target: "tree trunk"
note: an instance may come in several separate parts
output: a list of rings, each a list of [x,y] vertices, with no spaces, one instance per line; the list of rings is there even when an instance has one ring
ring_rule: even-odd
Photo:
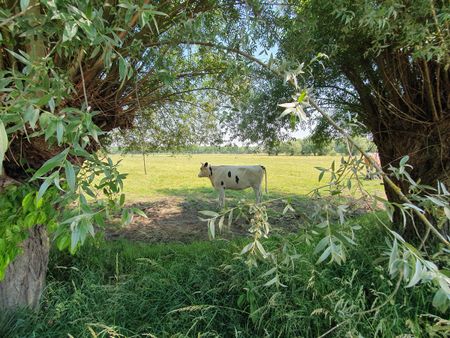
[[[389,173],[387,169],[390,165],[398,167],[400,159],[407,154],[410,157],[408,162],[413,168],[406,169],[414,181],[436,188],[438,181],[444,183],[448,188],[450,184],[450,121],[445,119],[438,121],[433,125],[426,126],[408,124],[402,121],[403,129],[396,123],[395,118],[391,117],[388,124],[390,128],[378,129],[374,134],[374,140],[378,147],[381,163],[385,171]],[[426,232],[425,225],[415,217],[404,220],[402,213],[397,207],[394,213],[394,226],[396,231],[403,235],[405,239],[416,242],[421,240]],[[403,203],[398,196],[386,183],[385,190],[388,200],[395,203]],[[394,181],[401,189],[404,194],[408,195],[410,186],[409,182],[399,182],[392,177]],[[446,229],[441,229],[444,233]],[[384,124],[386,127],[386,119]]]
[[[398,167],[400,160],[408,154],[411,167],[407,171],[415,182],[436,188],[438,180],[448,187],[450,183],[450,88],[448,79],[449,71],[442,65],[434,61],[416,60],[409,54],[389,47],[373,59],[363,57],[356,63],[342,65],[342,70],[358,93],[363,111],[361,118],[373,135],[374,141],[378,148],[381,163],[385,172],[389,174],[388,165]],[[400,209],[396,208],[394,215],[394,228],[408,241],[420,241],[426,232],[425,225],[414,217],[404,220]],[[403,203],[395,192],[385,183],[385,190],[390,203]],[[406,196],[410,194],[408,182],[399,182],[392,178]]]
[[[15,258],[13,262],[9,264],[6,271],[5,278],[0,283],[0,311],[5,310],[12,310],[23,307],[29,307],[35,310],[39,305],[39,300],[44,288],[48,263],[49,249],[49,242],[46,229],[43,225],[38,225],[30,229],[30,236],[20,245],[23,249],[23,253]]]
[[[24,307],[37,308],[39,304],[39,300],[44,288],[48,262],[49,248],[49,242],[46,229],[44,225],[35,225],[29,232],[29,236],[21,245],[23,253],[15,258],[7,267],[4,280],[0,282],[0,309],[13,309]],[[32,36],[26,36],[23,42],[23,47],[29,55],[31,62],[40,62],[42,58],[46,56],[46,47],[41,35],[37,34]],[[30,0],[28,11],[35,16],[35,20],[39,21],[42,16],[40,4],[38,0]],[[14,175],[15,170],[8,170],[8,165],[5,165],[6,170],[14,179],[21,175]],[[38,156],[42,162],[42,157],[48,154],[44,151]],[[20,164],[17,172],[23,172],[23,168]],[[41,92],[34,95],[40,96]],[[37,147],[43,149],[46,147]],[[21,152],[15,154],[22,154],[22,150]]]

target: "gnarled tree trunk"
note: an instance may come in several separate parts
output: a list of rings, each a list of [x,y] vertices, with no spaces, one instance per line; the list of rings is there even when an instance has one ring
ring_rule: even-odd
[[[379,150],[381,163],[386,169],[388,165],[398,166],[401,159],[405,154],[409,156],[408,164],[413,167],[406,169],[413,180],[421,184],[437,187],[437,183],[442,182],[448,187],[450,183],[450,121],[449,108],[450,102],[448,76],[448,70],[432,61],[428,62],[422,61],[411,62],[404,54],[396,53],[393,61],[389,61],[389,56],[380,57],[378,62],[385,87],[378,91],[379,96],[372,105],[376,107],[376,114],[369,117],[369,126],[374,136],[374,140]],[[394,223],[396,230],[403,234],[406,239],[414,241],[422,240],[427,230],[422,222],[415,218],[404,220],[402,212],[396,208],[394,215]],[[402,203],[397,195],[385,183],[385,190],[389,201],[396,203]],[[405,195],[409,194],[410,185],[407,181],[399,182],[393,179]],[[447,229],[440,229],[444,234]]]
[[[8,265],[6,272],[5,277],[0,283],[0,311],[7,310],[12,310],[23,307],[29,307],[35,309],[39,306],[39,299],[44,289],[48,262],[49,250],[49,241],[46,229],[43,225],[38,225],[30,229],[29,237],[20,245],[23,249],[23,253],[15,258],[13,262]]]
[[[372,133],[379,152],[381,163],[386,172],[389,165],[398,167],[400,160],[406,155],[410,156],[408,162],[412,167],[407,170],[413,180],[436,188],[438,181],[450,186],[450,72],[444,65],[435,61],[415,60],[410,54],[390,48],[373,59],[360,58],[359,66],[347,64],[341,68],[358,93],[363,111],[361,115],[365,124]],[[425,225],[415,218],[404,220],[401,210],[396,208],[394,214],[394,227],[409,241],[421,241],[426,232]],[[388,200],[394,203],[403,203],[395,192],[385,183],[385,189]],[[405,195],[409,195],[409,182],[399,182],[393,178],[394,182],[399,186]]]
[[[407,154],[410,157],[408,162],[412,167],[407,170],[413,180],[422,184],[431,186],[436,188],[438,182],[442,182],[448,187],[450,183],[449,177],[450,169],[450,121],[446,120],[442,120],[436,123],[437,127],[429,129],[416,127],[415,133],[405,125],[403,130],[398,130],[395,132],[380,133],[375,136],[375,141],[379,150],[381,163],[386,170],[389,165],[398,166],[400,159]],[[394,210],[394,225],[397,231],[406,238],[413,241],[422,240],[427,230],[422,222],[416,218],[408,219],[404,220],[402,212],[398,209]],[[391,189],[389,185],[385,184],[385,190],[388,200],[395,203],[403,203],[395,192]],[[391,177],[402,190],[405,194],[409,193],[409,183],[404,181],[399,183],[394,177]],[[439,229],[444,233],[448,230],[445,229]]]

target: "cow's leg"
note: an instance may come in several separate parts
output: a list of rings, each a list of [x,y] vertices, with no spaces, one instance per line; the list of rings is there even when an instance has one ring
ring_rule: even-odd
[[[256,198],[256,202],[257,204],[261,203],[261,199],[262,195],[261,186],[256,186],[258,187],[253,187],[253,189],[255,193]]]
[[[225,206],[225,190],[226,189],[223,188],[219,189],[219,206],[220,208],[224,208]]]

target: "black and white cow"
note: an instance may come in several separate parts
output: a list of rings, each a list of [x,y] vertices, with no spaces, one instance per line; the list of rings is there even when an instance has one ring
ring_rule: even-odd
[[[200,171],[197,177],[208,177],[210,180],[212,185],[219,193],[219,207],[225,207],[225,189],[237,190],[241,190],[252,187],[256,196],[256,204],[261,202],[262,193],[261,189],[263,177],[265,177],[265,191],[267,194],[267,175],[265,167],[261,165],[243,166],[223,165],[217,166],[213,166],[207,163],[201,163]]]

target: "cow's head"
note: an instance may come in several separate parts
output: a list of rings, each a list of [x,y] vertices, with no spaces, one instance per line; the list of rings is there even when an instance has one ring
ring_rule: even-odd
[[[209,167],[208,162],[204,163],[201,163],[200,171],[198,175],[198,177],[209,177],[210,175],[210,171]]]

